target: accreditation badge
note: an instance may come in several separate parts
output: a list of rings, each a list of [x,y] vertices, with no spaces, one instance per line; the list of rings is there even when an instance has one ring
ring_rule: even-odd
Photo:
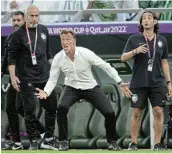
[[[149,59],[148,64],[148,71],[151,72],[152,72],[153,66],[153,59]]]
[[[32,63],[33,65],[37,65],[37,62],[35,52],[33,53],[31,53]]]

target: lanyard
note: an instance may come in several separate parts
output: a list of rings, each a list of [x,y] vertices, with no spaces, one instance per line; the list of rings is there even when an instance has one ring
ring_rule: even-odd
[[[37,28],[36,26],[36,31],[35,40],[34,49],[32,51],[31,41],[28,28],[26,25],[27,36],[28,38],[29,43],[28,41],[29,44],[30,52],[35,54],[36,50],[37,42]]]
[[[153,61],[155,57],[156,47],[156,35],[155,33],[154,39],[153,50],[153,54],[152,59]],[[150,49],[147,38],[144,36],[145,38],[148,50],[148,57],[151,59]]]

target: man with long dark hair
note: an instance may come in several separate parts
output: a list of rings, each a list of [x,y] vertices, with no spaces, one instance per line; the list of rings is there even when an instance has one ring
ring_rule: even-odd
[[[154,120],[154,134],[155,132],[154,142],[155,144],[153,150],[160,150],[164,148],[160,142],[162,134],[163,124],[163,108],[162,108],[165,104],[165,96],[168,88],[168,95],[172,97],[172,88],[169,70],[169,65],[167,60],[168,56],[168,47],[167,40],[162,36],[157,33],[159,28],[157,18],[154,13],[148,11],[143,13],[140,19],[139,34],[135,34],[130,37],[124,49],[124,52],[121,58],[122,61],[126,61],[132,58],[134,59],[133,73],[130,87],[132,94],[132,101],[131,106],[133,110],[131,121],[131,133],[132,141],[129,145],[129,150],[137,150],[138,148],[137,139],[139,130],[139,126],[141,119],[142,111],[147,104],[147,101],[149,97],[153,110]]]

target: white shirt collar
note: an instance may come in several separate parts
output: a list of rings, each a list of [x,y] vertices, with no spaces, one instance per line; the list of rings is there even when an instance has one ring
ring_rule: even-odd
[[[75,46],[75,53],[74,57],[77,56],[79,51],[78,50],[77,46]],[[63,51],[63,56],[66,57],[67,56],[63,48],[62,53]]]

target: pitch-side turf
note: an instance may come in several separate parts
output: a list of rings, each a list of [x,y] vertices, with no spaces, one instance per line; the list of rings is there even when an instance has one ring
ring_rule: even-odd
[[[88,149],[77,150],[71,149],[73,150],[63,151],[46,150],[36,150],[38,151],[30,150],[20,150],[16,151],[12,150],[2,150],[1,153],[4,154],[8,154],[12,153],[17,154],[33,154],[31,153],[38,154],[55,154],[53,153],[62,154],[87,154],[85,153],[92,154],[107,154],[111,153],[124,154],[138,154],[136,153],[143,154],[165,154],[167,153],[172,154],[172,149],[170,149],[162,151],[155,151],[148,149],[140,149],[136,151],[129,151],[125,149],[120,151],[112,151],[96,149],[97,150],[86,150]]]

